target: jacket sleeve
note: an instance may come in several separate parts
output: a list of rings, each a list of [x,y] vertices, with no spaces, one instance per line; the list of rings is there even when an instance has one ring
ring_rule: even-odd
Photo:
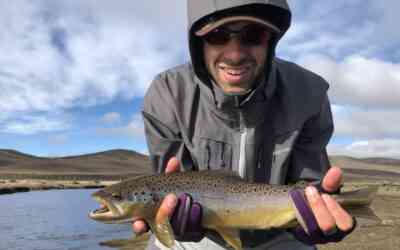
[[[173,96],[170,92],[165,79],[159,76],[152,83],[145,96],[142,114],[144,122],[145,134],[149,152],[149,156],[155,173],[163,173],[170,158],[175,156],[177,157],[184,169],[181,170],[192,168],[193,165],[188,151],[184,144],[180,131],[178,123],[175,116],[176,112],[175,111]]]
[[[290,162],[287,182],[295,182],[301,180],[313,181],[322,179],[325,174],[330,167],[330,164],[326,148],[333,132],[333,123],[330,105],[327,95],[325,95],[321,107],[320,112],[306,121],[295,143],[291,157]]]

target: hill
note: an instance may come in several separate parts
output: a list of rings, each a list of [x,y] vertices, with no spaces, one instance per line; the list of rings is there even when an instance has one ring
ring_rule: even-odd
[[[22,153],[14,150],[0,150],[0,175],[4,176],[8,174],[39,175],[120,175],[146,174],[151,172],[151,167],[148,157],[134,151],[126,150],[112,150],[90,154],[64,157],[39,157]]]
[[[151,169],[150,162],[147,156],[130,150],[124,150],[120,149],[88,154],[74,156],[60,157],[39,157],[12,150],[0,149],[0,177],[9,178],[14,176],[19,179],[42,176],[67,176],[77,179],[82,176],[92,179],[91,177],[104,179],[110,177],[144,174],[151,174]],[[343,168],[346,176],[352,178],[360,179],[366,177],[370,179],[389,180],[400,180],[400,160],[384,158],[367,158],[361,159],[345,156],[331,156],[330,160],[332,164]]]
[[[342,167],[345,173],[345,177],[352,179],[364,179],[362,178],[379,180],[396,181],[400,180],[400,160],[385,158],[356,158],[345,156],[331,156],[330,159],[332,165]]]

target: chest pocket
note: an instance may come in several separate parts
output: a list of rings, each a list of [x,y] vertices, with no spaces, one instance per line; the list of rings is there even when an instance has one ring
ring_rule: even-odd
[[[270,179],[270,183],[277,184],[281,184],[285,181],[288,169],[287,162],[289,156],[293,149],[293,146],[299,134],[298,130],[278,135],[275,136],[275,147],[272,156],[272,163]]]
[[[206,138],[200,138],[199,143],[198,157],[199,161],[199,170],[206,170],[227,169],[231,169],[232,157],[232,146],[226,142],[218,141]]]
[[[292,150],[295,141],[299,133],[297,130],[292,132],[286,133],[282,135],[278,135],[275,139],[275,148],[273,154],[273,165],[282,165],[289,155]]]

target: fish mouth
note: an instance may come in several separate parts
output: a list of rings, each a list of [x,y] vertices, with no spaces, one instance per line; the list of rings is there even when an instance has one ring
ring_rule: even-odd
[[[112,215],[112,213],[110,209],[105,205],[103,204],[101,207],[91,212],[91,214],[96,215]]]
[[[99,206],[101,207],[94,210],[89,213],[89,217],[92,219],[102,221],[111,221],[116,219],[120,217],[120,212],[115,205],[108,201],[108,200],[98,197],[94,197],[101,205]]]

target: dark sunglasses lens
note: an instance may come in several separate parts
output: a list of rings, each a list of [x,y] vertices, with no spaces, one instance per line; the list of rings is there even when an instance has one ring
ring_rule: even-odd
[[[258,25],[249,25],[242,30],[241,35],[241,42],[245,45],[250,45],[256,46],[254,45],[259,45],[268,37],[268,33],[266,29]]]
[[[256,46],[261,44],[266,39],[268,39],[269,34],[267,30],[263,27],[259,25],[249,25],[238,31],[232,31],[222,28],[218,28],[210,32],[204,36],[205,41],[212,45],[224,45],[230,41],[231,37],[236,36],[240,39],[241,43],[246,46]]]
[[[220,29],[215,29],[207,34],[204,38],[209,44],[216,45],[223,45],[227,43],[230,39],[230,34],[224,30]]]

